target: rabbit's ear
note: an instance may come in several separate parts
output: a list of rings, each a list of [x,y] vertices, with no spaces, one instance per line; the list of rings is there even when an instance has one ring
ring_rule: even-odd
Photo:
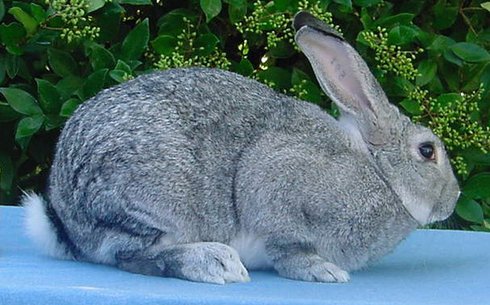
[[[397,111],[393,109],[381,87],[370,71],[367,65],[357,52],[349,44],[345,42],[341,35],[327,25],[307,13],[301,12],[295,16],[293,25],[297,31],[295,40],[309,60],[317,78],[322,88],[341,110],[343,114],[347,114],[354,117],[363,135],[371,142],[379,142],[384,137],[380,135],[385,127],[383,122],[393,121],[385,116],[397,115]]]

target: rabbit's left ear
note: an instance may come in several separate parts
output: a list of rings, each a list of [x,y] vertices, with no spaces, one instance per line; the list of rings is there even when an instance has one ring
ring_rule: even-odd
[[[295,40],[309,60],[317,78],[323,90],[341,110],[343,114],[347,114],[354,117],[365,139],[373,143],[382,141],[384,131],[387,123],[393,120],[390,116],[397,115],[398,111],[394,111],[380,85],[370,71],[367,65],[354,48],[344,41],[340,34],[319,20],[307,13],[300,12],[295,17],[293,24],[296,30]]]

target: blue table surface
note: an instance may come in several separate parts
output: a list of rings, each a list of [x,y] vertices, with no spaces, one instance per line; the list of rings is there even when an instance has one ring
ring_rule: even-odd
[[[345,284],[310,283],[283,279],[273,272],[251,272],[251,283],[218,285],[196,283],[170,278],[162,278],[128,273],[109,266],[54,259],[41,255],[22,232],[23,212],[21,208],[9,207],[0,207],[0,304],[33,304],[37,305],[76,304],[221,304],[225,305],[242,304],[336,304],[340,305],[355,304],[426,304],[480,304],[490,304],[490,234],[469,232],[425,230],[416,231],[391,254],[387,256],[378,264],[367,269],[352,273],[350,282]]]

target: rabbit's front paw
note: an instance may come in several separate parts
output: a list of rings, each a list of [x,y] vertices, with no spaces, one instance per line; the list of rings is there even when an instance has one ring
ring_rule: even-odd
[[[238,253],[232,248],[224,244],[211,242],[203,242],[201,243],[189,244],[185,246],[185,252],[180,252],[178,260],[180,265],[178,277],[194,281],[221,284],[236,282],[246,282],[250,280],[247,271],[241,262]]]
[[[343,283],[348,282],[350,278],[348,273],[332,263],[330,263],[319,257],[315,256],[311,257],[305,256],[298,256],[284,260],[278,263],[275,267],[278,272],[282,276],[298,280],[318,282],[332,282]]]

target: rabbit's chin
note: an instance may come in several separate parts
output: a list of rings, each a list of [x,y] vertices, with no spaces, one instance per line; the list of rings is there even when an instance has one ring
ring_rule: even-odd
[[[436,200],[427,200],[424,194],[416,194],[402,187],[399,191],[395,190],[402,202],[402,203],[409,213],[417,222],[421,227],[429,224],[447,219],[453,212],[457,201],[461,193],[457,187],[458,186],[450,185],[442,190],[441,195],[431,197]]]
[[[419,226],[424,226],[435,222],[442,221],[448,218],[452,213],[452,211],[445,213],[435,213],[434,209],[432,205],[428,204],[422,200],[418,200],[415,198],[409,198],[403,199],[403,204],[411,216],[415,219]]]
[[[451,214],[445,215],[435,215],[434,213],[430,215],[429,219],[427,224],[429,224],[446,220]]]
[[[453,213],[455,207],[459,197],[461,193],[459,190],[455,196],[455,197],[443,201],[434,207],[429,219],[429,223],[431,223],[443,221],[450,217]],[[449,205],[448,202],[452,202]]]
[[[411,193],[410,193],[405,190],[398,191],[398,195],[401,200],[403,205],[415,221],[421,226],[426,225],[434,221],[433,209],[433,205],[420,198],[416,197]]]

